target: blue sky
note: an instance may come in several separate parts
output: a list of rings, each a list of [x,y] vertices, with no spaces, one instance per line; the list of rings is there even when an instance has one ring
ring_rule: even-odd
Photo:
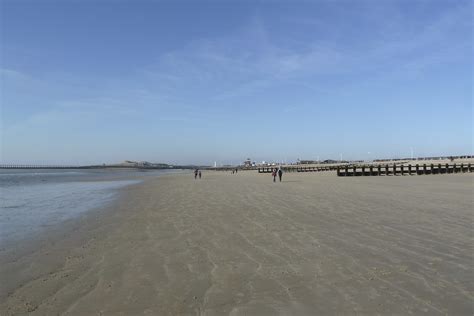
[[[472,86],[473,82],[473,1],[444,0],[422,1],[214,1],[19,1],[1,0],[1,162],[68,163],[90,163],[117,162],[127,159],[174,163],[238,163],[249,157],[255,160],[338,159],[366,159],[409,156],[412,147],[416,156],[456,154],[473,154]]]

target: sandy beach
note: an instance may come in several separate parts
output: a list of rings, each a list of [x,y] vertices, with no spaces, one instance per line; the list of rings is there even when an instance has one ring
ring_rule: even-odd
[[[191,174],[163,175],[124,189],[119,200],[105,209],[88,213],[78,220],[72,220],[33,241],[16,245],[3,245],[0,254],[0,272],[1,276],[0,315],[275,315],[392,315],[472,315],[474,311],[473,174],[414,176],[337,178],[334,172],[284,174],[283,183],[272,183],[271,176],[249,171],[232,175],[227,172],[204,172],[202,180],[195,180]]]

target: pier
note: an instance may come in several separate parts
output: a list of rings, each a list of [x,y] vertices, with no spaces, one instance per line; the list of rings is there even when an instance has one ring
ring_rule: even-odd
[[[67,165],[45,165],[25,164],[0,164],[0,169],[84,169],[103,168],[103,166],[89,166]]]
[[[113,165],[88,165],[84,166],[72,165],[40,165],[30,164],[32,165],[26,164],[0,164],[0,169],[144,169],[151,170],[174,169],[192,169],[196,167],[190,166],[138,166]]]

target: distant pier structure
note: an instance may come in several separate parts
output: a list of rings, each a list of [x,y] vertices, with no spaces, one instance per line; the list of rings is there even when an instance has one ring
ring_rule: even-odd
[[[47,165],[25,164],[0,164],[0,169],[107,169],[111,168],[116,169],[192,169],[188,166],[151,166],[147,165],[143,166],[136,166],[114,165],[54,165]]]
[[[0,164],[0,169],[86,169],[97,168],[100,166],[88,166],[66,165],[46,165],[26,164]]]

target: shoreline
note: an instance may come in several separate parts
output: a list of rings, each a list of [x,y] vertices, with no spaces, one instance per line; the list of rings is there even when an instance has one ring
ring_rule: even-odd
[[[48,247],[57,247],[58,244],[65,243],[70,247],[77,246],[86,242],[90,237],[86,235],[86,231],[97,229],[111,217],[116,211],[131,187],[143,185],[148,181],[157,177],[181,174],[185,172],[172,172],[156,175],[152,177],[144,176],[131,179],[126,177],[113,180],[109,179],[100,180],[95,178],[78,180],[75,182],[103,182],[128,181],[132,182],[121,187],[112,189],[115,195],[111,200],[104,202],[100,206],[93,207],[61,222],[53,224],[46,228],[31,232],[19,238],[1,241],[0,256],[0,267],[5,266],[12,262],[16,263],[36,253],[48,252]],[[13,282],[14,284],[9,286],[4,284],[0,288],[0,301],[1,303],[5,296],[11,294],[11,289],[15,287],[17,282]],[[49,267],[45,267],[47,271],[57,269],[57,263]],[[9,273],[2,271],[2,275],[6,275]]]
[[[448,175],[424,177],[341,179],[333,175],[285,174],[283,183],[271,183],[270,177],[245,171],[236,175],[218,172],[203,172],[203,180],[194,180],[191,174],[166,174],[120,189],[120,196],[107,207],[84,213],[80,218],[69,220],[56,230],[23,247],[0,252],[2,283],[0,312],[7,315],[29,311],[39,315],[68,312],[72,314],[96,313],[113,314],[119,311],[127,313],[215,314],[316,313],[386,313],[429,312],[433,314],[471,312],[474,286],[471,249],[473,240],[463,240],[472,227],[472,203],[473,177],[469,175]]]
[[[143,179],[138,182],[130,184],[114,190],[116,191],[116,197],[100,206],[89,209],[81,213],[77,216],[67,219],[58,224],[52,225],[47,229],[43,229],[39,231],[33,232],[19,239],[2,241],[2,247],[0,250],[0,266],[4,266],[10,262],[16,263],[30,256],[43,251],[47,252],[48,247],[57,247],[57,244],[66,243],[71,247],[78,246],[86,241],[89,237],[85,232],[90,229],[91,230],[98,227],[107,220],[108,217],[112,215],[127,189],[131,186],[143,184]],[[0,301],[3,301],[5,295],[11,294],[11,289],[3,283],[0,293]],[[58,265],[54,264],[46,270],[54,270]],[[3,270],[2,274],[7,275]],[[93,180],[97,182],[102,180]]]
[[[1,175],[9,178],[1,178],[4,194],[9,196],[1,206],[2,214],[0,227],[4,229],[0,234],[0,249],[7,249],[12,245],[27,243],[31,239],[35,239],[47,233],[48,230],[55,230],[65,222],[79,218],[84,214],[99,209],[107,208],[112,203],[120,197],[120,190],[131,185],[139,184],[149,178],[170,174],[182,173],[183,171],[157,171],[138,173],[118,172],[108,173],[84,173],[75,171],[53,172],[41,172],[37,170],[29,170],[25,172],[17,172]],[[57,200],[61,205],[48,202]],[[20,192],[25,192],[25,196],[19,196]]]

